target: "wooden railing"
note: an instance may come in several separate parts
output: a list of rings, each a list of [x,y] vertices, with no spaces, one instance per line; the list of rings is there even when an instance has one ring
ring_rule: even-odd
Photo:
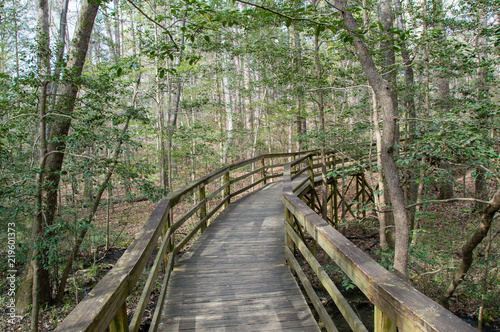
[[[160,201],[136,238],[110,272],[106,274],[86,297],[58,326],[55,331],[63,332],[74,331],[104,331],[109,327],[109,331],[128,331],[135,332],[139,330],[145,309],[162,265],[165,272],[159,297],[149,331],[156,331],[170,278],[175,262],[175,257],[195,235],[203,231],[219,211],[229,204],[231,200],[260,184],[264,184],[271,179],[283,176],[283,168],[290,160],[309,152],[299,152],[297,153],[266,154],[223,167],[170,194],[164,199]],[[142,294],[129,324],[127,309],[127,299],[133,292]],[[187,201],[195,204],[189,211],[179,216],[173,211],[182,204],[187,205]],[[178,234],[179,227],[189,224],[192,226],[187,235]],[[153,265],[150,269],[144,269],[156,248],[158,248]],[[147,275],[146,283],[138,283],[138,279]],[[142,292],[139,288],[138,284],[142,284]]]
[[[335,325],[311,285],[295,257],[296,249],[300,252],[332,299],[353,331],[368,331],[315,257],[316,245],[320,247],[366,296],[374,306],[374,331],[381,331],[416,331],[443,331],[456,332],[475,331],[475,329],[432,300],[416,290],[411,285],[390,273],[359,249],[318,215],[299,197],[303,191],[312,189],[320,180],[314,172],[313,153],[298,159],[285,166],[283,182],[283,201],[285,205],[286,257],[291,270],[298,276],[306,292],[319,315],[320,319],[328,331],[337,331]],[[309,177],[296,186],[292,186],[292,180],[308,171]],[[305,233],[312,239],[312,244],[308,246]]]

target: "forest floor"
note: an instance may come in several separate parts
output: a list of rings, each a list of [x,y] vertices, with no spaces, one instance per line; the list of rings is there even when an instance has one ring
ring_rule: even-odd
[[[96,222],[80,255],[78,264],[70,276],[64,301],[53,306],[45,307],[41,312],[39,331],[52,331],[57,325],[114,265],[138,232],[156,205],[148,201],[128,203],[124,201],[115,204],[110,211],[110,223],[109,250],[105,250],[105,237],[107,218],[107,210],[102,207],[96,218]],[[454,203],[446,205],[434,205],[424,208],[421,220],[421,230],[416,243],[412,248],[412,258],[410,264],[409,274],[414,286],[431,298],[437,299],[449,280],[460,259],[460,249],[467,237],[478,224],[477,215],[471,214],[471,203]],[[464,281],[450,301],[450,309],[472,325],[476,320],[481,297],[480,293],[485,262],[480,260],[471,270]],[[360,248],[387,268],[392,257],[381,252],[378,241],[377,224],[361,225],[354,221],[343,224],[343,234]],[[483,331],[500,331],[500,283],[499,262],[489,260],[488,265],[488,280],[490,284],[487,288],[487,328]],[[325,267],[330,267],[332,278],[338,285],[340,289],[348,295],[348,300],[361,315],[368,318],[367,327],[371,324],[373,313],[368,300],[358,291],[351,289],[350,282],[334,269],[334,264],[319,249],[318,258]],[[5,331],[29,331],[30,315],[18,316],[14,325],[8,323],[5,297],[1,298],[4,309],[1,313],[0,328]],[[317,291],[331,313],[338,311],[310,270],[306,270]],[[158,292],[157,290],[150,295],[151,302],[143,319],[143,324],[147,325],[152,316]],[[128,310],[132,312],[140,296],[133,295],[128,302]],[[497,238],[489,257],[498,257],[500,247]],[[8,290],[8,284],[0,283],[0,290],[3,297]],[[0,279],[6,280],[6,269],[1,269]],[[484,245],[479,251],[484,258]],[[185,234],[188,230],[179,230]],[[495,225],[494,233],[499,226]]]

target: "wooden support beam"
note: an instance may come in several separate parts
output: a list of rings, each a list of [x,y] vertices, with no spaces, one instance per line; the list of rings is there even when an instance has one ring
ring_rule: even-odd
[[[226,200],[224,207],[227,208],[227,207],[230,203],[230,185],[231,187],[230,180],[230,176],[229,169],[224,175],[224,180],[225,186],[224,193],[224,197]]]
[[[205,200],[206,196],[206,194],[205,185],[202,185],[199,190],[199,196],[200,202],[204,202],[200,209],[200,220],[202,220],[205,218],[207,210],[207,205]],[[207,224],[206,222],[202,225],[201,230],[203,232],[204,232],[207,226]]]
[[[261,161],[262,167],[261,176],[264,180],[263,184],[265,185],[267,183],[266,178],[265,160],[265,159],[266,158],[262,158]]]
[[[339,332],[332,320],[328,313],[324,307],[321,301],[315,292],[309,281],[291,252],[288,248],[285,248],[286,257],[290,267],[293,269],[299,278],[303,287],[316,310],[317,311],[321,321],[328,332]]]
[[[128,326],[127,307],[126,302],[125,300],[122,305],[112,321],[111,322],[109,326],[109,331],[112,332],[127,332],[129,331]]]
[[[397,328],[395,324],[386,316],[384,314],[379,308],[375,306],[374,309],[374,332],[396,332]]]

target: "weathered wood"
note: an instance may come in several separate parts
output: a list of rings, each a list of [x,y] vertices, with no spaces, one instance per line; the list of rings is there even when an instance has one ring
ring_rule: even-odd
[[[120,309],[117,313],[115,317],[111,322],[109,326],[109,331],[112,332],[128,332],[128,328],[127,309],[126,302],[124,302]]]
[[[269,184],[233,203],[218,216],[190,249],[179,260],[172,274],[161,319],[158,330],[174,331],[181,330],[266,331],[296,330],[307,331],[320,331],[315,322],[296,283],[284,264],[284,230],[282,225],[284,213],[279,197],[281,186],[277,184]]]
[[[230,189],[231,185],[230,180],[230,174],[228,170],[224,175],[224,184],[225,182],[224,196],[226,200],[225,206],[227,209],[227,207],[230,202]]]
[[[199,192],[209,184],[222,177],[226,177],[226,183],[205,199],[201,198],[198,206],[189,213],[196,213],[195,209],[202,209],[208,201],[212,200],[223,190],[229,190],[229,171],[237,169],[265,158],[278,158],[303,155],[310,152],[303,152],[262,155],[220,168],[216,171],[198,179],[186,186],[171,193],[159,203],[132,244],[116,264],[114,268],[99,282],[89,294],[54,331],[104,331],[122,307],[127,297],[131,293],[143,271],[155,247],[166,223],[165,233],[169,228],[172,234],[187,218],[181,218],[181,222],[172,223],[170,216],[172,207],[185,198]],[[219,204],[206,216],[206,221],[224,205],[228,204],[230,199],[230,192],[228,192]],[[171,251],[172,242],[167,245]],[[168,264],[173,264],[172,260],[168,260]]]
[[[291,252],[287,247],[285,253],[288,262],[290,266],[300,279],[301,283],[317,312],[320,317],[321,322],[323,323],[325,327],[328,332],[339,332],[332,320],[310,283],[300,266]]]
[[[305,244],[294,231],[290,225],[285,225],[287,236],[290,238],[300,251],[320,281],[327,291],[341,313],[353,331],[363,332],[367,332],[367,329],[338,289],[311,252],[310,251]]]
[[[262,172],[263,167],[259,167],[261,168],[257,168],[250,172],[246,173],[245,174],[233,179],[232,178],[230,182],[231,184],[235,183],[240,182],[240,181],[245,179],[260,172]],[[265,167],[264,168],[265,170]]]
[[[296,172],[295,173],[292,178],[292,180],[296,179],[297,178],[303,174],[304,172],[308,171],[308,168],[306,167]]]
[[[383,313],[378,307],[374,307],[374,332],[396,332],[397,328],[395,324],[386,316]]]
[[[265,182],[266,179],[259,179],[259,180],[231,194],[230,197],[231,198],[240,194],[260,184],[260,183]]]
[[[266,171],[265,158],[262,158],[261,162],[262,164],[261,170],[262,168],[261,174],[261,178],[264,179],[264,186],[267,183],[266,178]]]
[[[152,290],[155,285],[157,275],[161,264],[162,257],[165,257],[164,262],[165,269],[168,265],[169,256],[166,252],[170,243],[170,239],[173,231],[169,229],[163,238],[162,243],[156,257],[145,285],[135,312],[130,324],[130,332],[136,332],[139,330],[146,305],[148,304],[150,295]]]
[[[325,251],[371,301],[376,306],[402,330],[415,331],[474,331],[473,328],[436,303],[417,291],[410,285],[388,272],[344,237],[313,211],[308,206],[292,193],[291,186],[285,183],[283,198],[285,205],[297,219],[300,223]],[[284,177],[286,183],[290,178],[290,171],[287,166]]]
[[[205,186],[202,186],[199,191],[199,195],[200,203],[203,202],[203,203],[200,209],[200,219],[203,220],[206,216],[207,212],[206,195]],[[206,228],[207,226],[206,221],[202,226],[201,231],[203,232]]]
[[[105,330],[122,306],[126,298],[132,290],[128,287],[133,287],[140,276],[156,244],[157,240],[162,232],[163,226],[167,218],[167,212],[171,202],[166,198],[159,203],[136,238],[109,273],[105,275],[84,300],[68,315],[64,321],[59,324],[55,331],[65,332],[66,331],[87,331],[92,332]]]

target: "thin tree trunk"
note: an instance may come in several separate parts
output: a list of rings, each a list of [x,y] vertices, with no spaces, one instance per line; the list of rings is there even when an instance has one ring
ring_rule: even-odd
[[[377,187],[380,194],[374,196],[379,224],[379,237],[381,249],[385,250],[389,249],[393,250],[395,245],[394,230],[394,218],[392,212],[388,211],[389,193],[385,184],[383,173],[380,167],[382,164],[381,158],[382,142],[382,135],[379,123],[378,105],[375,93],[373,93],[373,115],[374,131],[376,140],[377,156],[377,163],[379,166],[380,171],[377,172]]]
[[[390,92],[390,88],[388,82],[382,78],[374,62],[371,54],[366,45],[364,40],[357,35],[358,25],[351,12],[346,10],[347,8],[345,1],[341,0],[334,0],[336,6],[341,12],[346,28],[353,38],[353,42],[356,48],[358,56],[369,82],[375,93],[384,117],[382,147],[381,154],[381,160],[391,199],[396,227],[396,248],[394,264],[395,274],[406,279],[408,260],[409,230],[409,224],[406,212],[405,200],[401,186],[398,171],[394,159],[394,148],[393,146],[396,135],[395,131],[396,127],[396,116],[394,108],[394,103]]]
[[[118,141],[112,156],[110,165],[104,181],[100,186],[95,198],[89,215],[85,220],[85,225],[88,226],[91,224],[98,209],[103,193],[107,189],[122,150],[121,149],[125,135],[128,129],[130,121],[130,115],[127,118],[121,134],[118,138]],[[62,276],[57,295],[57,300],[62,300],[68,277],[73,265],[74,260],[77,255],[85,237],[89,227],[83,227],[78,234],[77,238],[73,246],[71,254],[65,267]],[[141,76],[140,74],[134,89],[134,94],[132,100],[132,105],[135,105],[136,100],[140,83]]]
[[[43,209],[43,195],[44,173],[47,154],[46,143],[46,107],[50,70],[50,48],[49,25],[49,6],[47,0],[39,0],[37,3],[37,43],[38,73],[41,84],[39,96],[38,106],[40,134],[40,141],[39,172],[36,183],[36,210],[32,228],[32,239],[34,246],[32,264],[33,273],[32,288],[32,301],[31,332],[38,332],[38,326],[39,310],[42,300],[49,301],[51,296],[49,279],[42,276],[42,265],[41,254],[39,246],[43,236],[43,227],[45,223]],[[42,286],[50,288],[45,294],[40,293]]]
[[[234,135],[233,126],[233,102],[231,94],[231,90],[229,85],[229,81],[228,72],[226,72],[223,78],[224,99],[225,103],[226,113],[226,124],[227,138],[224,145],[222,155],[222,163],[224,164],[228,162],[228,155],[231,143],[232,143]]]
[[[46,194],[44,209],[45,225],[51,225],[54,220],[57,207],[60,176],[64,158],[66,144],[64,139],[67,137],[71,123],[71,115],[74,109],[78,90],[78,86],[72,82],[81,75],[85,60],[94,21],[99,7],[94,1],[82,0],[81,7],[79,14],[72,45],[69,51],[66,76],[68,78],[62,88],[56,103],[56,109],[66,116],[58,118],[58,121],[51,124],[49,136],[49,143],[47,146],[47,156],[45,166],[45,173],[46,179],[44,187]],[[32,280],[33,276],[28,272],[23,276],[23,281],[18,289],[16,303],[17,313],[26,312],[26,309],[32,301],[31,291],[26,291],[32,289]],[[51,292],[51,287],[41,287],[41,296],[50,298]],[[41,246],[41,254],[43,255],[47,249]],[[33,238],[33,242],[39,239]],[[53,235],[48,234],[49,237]]]
[[[487,15],[482,11],[480,22],[481,24],[481,32],[478,33],[477,42],[479,50],[478,60],[479,66],[477,74],[478,80],[478,89],[479,99],[484,102],[489,100],[489,89],[487,83],[487,67],[483,65],[486,60],[487,54],[486,55],[487,47],[487,41],[486,36],[482,32],[488,28],[487,19]],[[476,167],[475,192],[475,197],[479,199],[484,200],[488,195],[488,191],[486,179],[486,171],[481,167]],[[477,117],[479,118],[479,126],[481,127],[486,126],[491,115],[486,112],[478,111]],[[483,206],[478,203],[475,207],[476,210],[480,210]]]
[[[462,248],[462,260],[455,274],[447,287],[440,297],[439,302],[447,309],[449,305],[449,300],[458,286],[463,280],[465,276],[472,264],[473,260],[473,251],[482,241],[488,233],[495,215],[500,209],[500,190],[497,191],[491,200],[488,207],[484,211],[479,225]]]

